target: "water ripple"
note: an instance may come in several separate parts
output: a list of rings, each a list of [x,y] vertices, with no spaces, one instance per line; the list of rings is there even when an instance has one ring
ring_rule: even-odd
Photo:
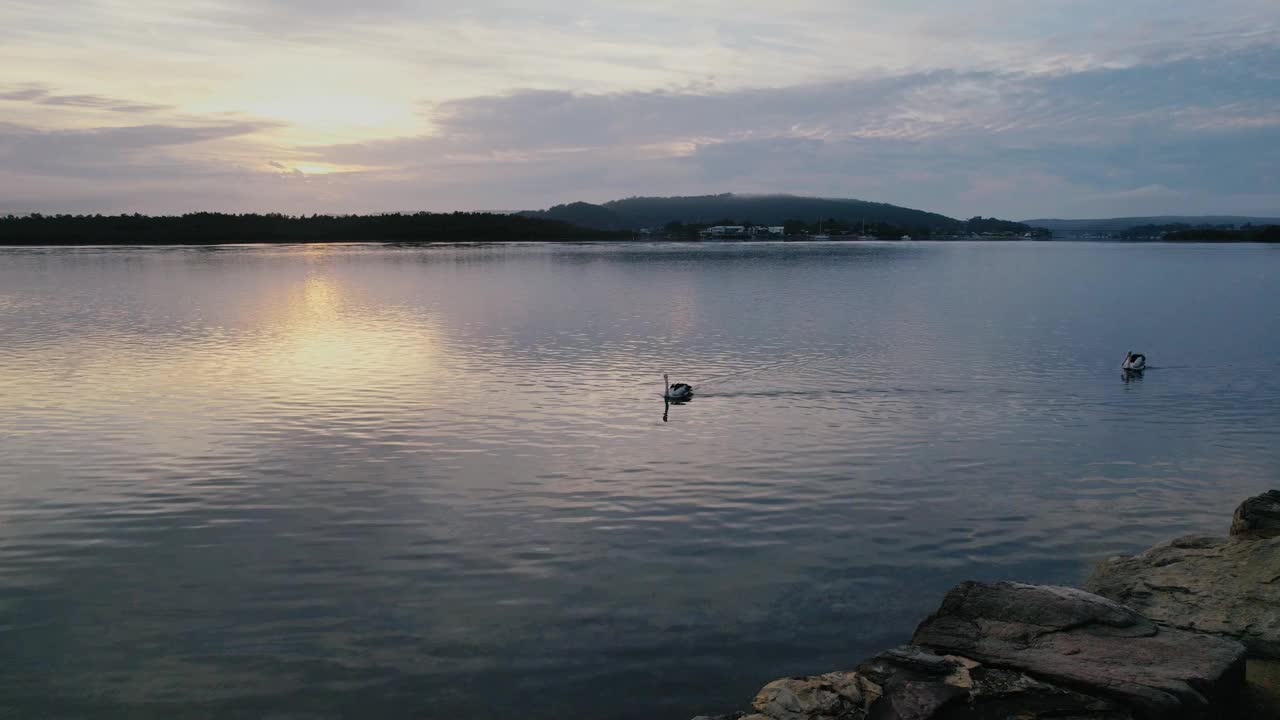
[[[18,716],[487,717],[682,717],[734,705],[775,675],[831,670],[904,638],[950,584],[971,577],[1076,582],[1095,560],[1186,532],[1222,531],[1230,507],[1280,474],[1280,313],[1280,309],[1279,254],[1255,248],[1070,245],[909,244],[404,247],[0,250],[0,636],[6,652],[0,707]],[[662,372],[699,386],[692,403],[663,407]],[[1154,363],[1141,380],[1120,377],[1117,356],[1133,346]],[[1143,297],[1144,313],[1114,312],[1131,296]]]

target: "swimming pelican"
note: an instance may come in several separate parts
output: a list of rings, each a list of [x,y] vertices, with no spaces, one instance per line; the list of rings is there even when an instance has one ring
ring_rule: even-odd
[[[1131,351],[1127,351],[1125,360],[1122,364],[1122,369],[1127,371],[1140,372],[1144,370],[1146,366],[1146,360],[1145,355],[1138,353],[1134,353]]]
[[[664,373],[664,398],[673,401],[686,400],[692,397],[693,393],[693,389],[691,385],[684,383],[680,383],[670,384],[668,375]]]

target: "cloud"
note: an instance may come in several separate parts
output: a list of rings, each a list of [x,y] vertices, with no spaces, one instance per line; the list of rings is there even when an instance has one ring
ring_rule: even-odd
[[[216,160],[183,157],[175,151],[211,142],[237,138],[275,127],[273,122],[233,122],[195,126],[151,125],[48,131],[16,125],[0,126],[0,163],[8,172],[35,175],[122,180],[161,176],[168,177],[216,173],[227,165]]]
[[[97,95],[65,95],[49,97],[41,100],[44,105],[57,105],[109,110],[113,112],[130,113],[146,113],[172,109],[172,106],[141,103],[131,103]]]
[[[1273,0],[1224,0],[1213,8],[1148,0],[1117,4],[1113,0],[849,2],[830,0],[711,0],[693,4],[668,0],[476,2],[291,0],[216,0],[179,6],[157,0],[100,0],[48,7],[21,0],[0,10],[7,61],[0,69],[0,97],[10,124],[0,126],[0,194],[32,198],[33,176],[89,182],[48,202],[122,203],[124,207],[258,207],[294,211],[533,207],[571,200],[673,192],[784,191],[864,197],[953,214],[1060,215],[1110,202],[1273,213],[1280,109],[1280,40]],[[237,186],[220,192],[204,182],[232,176]]]
[[[40,87],[27,87],[22,89],[0,92],[0,100],[6,101],[25,102],[40,102],[48,96],[48,91]]]
[[[334,161],[393,162],[415,152],[526,152],[620,145],[643,146],[748,140],[773,137],[917,139],[962,137],[999,138],[1016,147],[1018,142],[1059,142],[1067,132],[1079,145],[1102,144],[1119,134],[1136,133],[1148,138],[1153,124],[1162,133],[1265,126],[1280,116],[1280,81],[1258,74],[1270,70],[1280,75],[1280,49],[1206,61],[1180,60],[1159,65],[1057,74],[940,71],[897,75],[778,88],[756,88],[719,92],[660,91],[601,94],[530,90],[432,103],[427,110],[435,132],[421,137],[312,149]]]
[[[1178,59],[1155,65],[1044,74],[979,71],[914,73],[783,88],[712,92],[654,92],[585,94],[551,91],[521,91],[430,105],[431,135],[305,149],[315,160],[370,166],[415,178],[429,188],[432,177],[448,175],[456,185],[475,176],[475,192],[499,193],[501,187],[528,186],[543,203],[572,198],[607,200],[611,194],[660,193],[673,185],[707,190],[786,191],[859,196],[959,214],[1030,215],[1058,204],[1099,205],[1102,192],[1149,206],[1181,207],[1189,198],[1209,209],[1230,204],[1233,192],[1258,202],[1258,188],[1276,188],[1280,149],[1280,51],[1253,51],[1207,60]],[[1170,187],[1164,195],[1132,194],[1137,188]]]
[[[42,105],[103,110],[120,113],[149,113],[172,110],[174,106],[158,104],[136,102],[93,94],[57,94],[47,87],[40,85],[27,85],[19,89],[0,92],[0,101],[33,103]]]
[[[1163,0],[1049,0],[1032,4],[1019,0],[917,0],[909,4],[884,0],[850,3],[845,0],[704,0],[695,4],[673,0],[530,0],[519,3],[498,0],[446,3],[429,0],[374,0],[362,4],[326,0],[213,0],[179,11],[176,16],[200,28],[209,23],[229,31],[268,35],[295,43],[402,55],[422,61],[424,71],[448,65],[475,78],[500,70],[511,84],[546,87],[571,80],[577,88],[599,90],[621,79],[647,78],[649,86],[695,81],[713,78],[726,88],[813,82],[886,70],[897,74],[931,70],[999,70],[1042,72],[1128,66],[1275,44],[1278,28],[1272,0],[1219,0],[1210,12],[1198,5],[1171,5]]]

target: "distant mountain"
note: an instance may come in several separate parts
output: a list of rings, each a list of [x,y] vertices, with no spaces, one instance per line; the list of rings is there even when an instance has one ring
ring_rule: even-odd
[[[1231,225],[1238,226],[1250,223],[1254,225],[1280,224],[1280,218],[1212,215],[1214,216],[1168,216],[1130,217],[1099,219],[1033,219],[1021,221],[1025,224],[1049,229],[1056,233],[1071,234],[1118,234],[1130,228],[1148,225],[1155,226],[1181,224],[1192,226],[1210,226]]]
[[[833,199],[784,195],[746,195],[723,194],[707,196],[672,197],[636,197],[607,202],[600,205],[579,202],[556,206],[544,211],[523,211],[521,215],[562,221],[581,226],[612,230],[659,228],[674,222],[688,225],[711,224],[727,221],[780,226],[790,219],[810,223],[832,219],[855,226],[861,223],[892,225],[907,228],[957,228],[962,222],[940,214],[888,204],[852,199]]]

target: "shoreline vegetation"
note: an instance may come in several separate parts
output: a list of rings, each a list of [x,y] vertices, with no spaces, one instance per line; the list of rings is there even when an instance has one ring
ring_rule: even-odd
[[[739,227],[739,232],[716,240],[806,240],[821,234],[832,240],[897,240],[905,236],[917,239],[975,239],[990,240],[1047,239],[1047,232],[1037,235],[1026,225],[979,216],[958,226],[934,228],[877,221],[858,226],[849,221],[832,218],[810,222],[785,220],[783,234],[755,233],[767,228],[744,221],[722,219],[707,223],[671,221],[656,229],[611,229],[584,226],[560,219],[514,214],[468,212],[290,216],[282,214],[232,214],[201,212],[177,216],[40,214],[0,216],[0,246],[288,244],[380,242],[389,243],[471,243],[529,241],[698,241],[706,228],[725,225]]]
[[[230,214],[202,212],[176,216],[117,215],[40,215],[0,217],[0,246],[87,245],[183,245],[387,242],[431,243],[440,242],[556,241],[628,239],[632,233],[581,228],[561,221],[491,213],[417,213],[409,214],[288,216],[281,214]]]
[[[1232,229],[1214,228],[1191,228],[1172,231],[1165,234],[1161,240],[1167,242],[1217,242],[1226,243],[1237,242],[1276,243],[1280,242],[1280,225],[1267,225]]]
[[[1048,230],[994,218],[977,217],[942,227],[903,225],[880,220],[858,222],[833,217],[812,222],[790,219],[769,227],[726,218],[708,222],[670,221],[654,228],[606,229],[575,224],[567,220],[518,214],[468,212],[290,216],[282,214],[232,214],[201,212],[178,216],[114,215],[11,215],[0,217],[0,246],[179,245],[373,243],[420,243],[693,241],[699,240],[708,227],[732,226],[736,233],[712,240],[778,240],[805,241],[817,236],[836,241],[913,239],[917,240],[1044,241],[1055,239]],[[1231,227],[1178,225],[1139,226],[1118,234],[1092,239],[1146,242],[1280,243],[1280,225]]]

